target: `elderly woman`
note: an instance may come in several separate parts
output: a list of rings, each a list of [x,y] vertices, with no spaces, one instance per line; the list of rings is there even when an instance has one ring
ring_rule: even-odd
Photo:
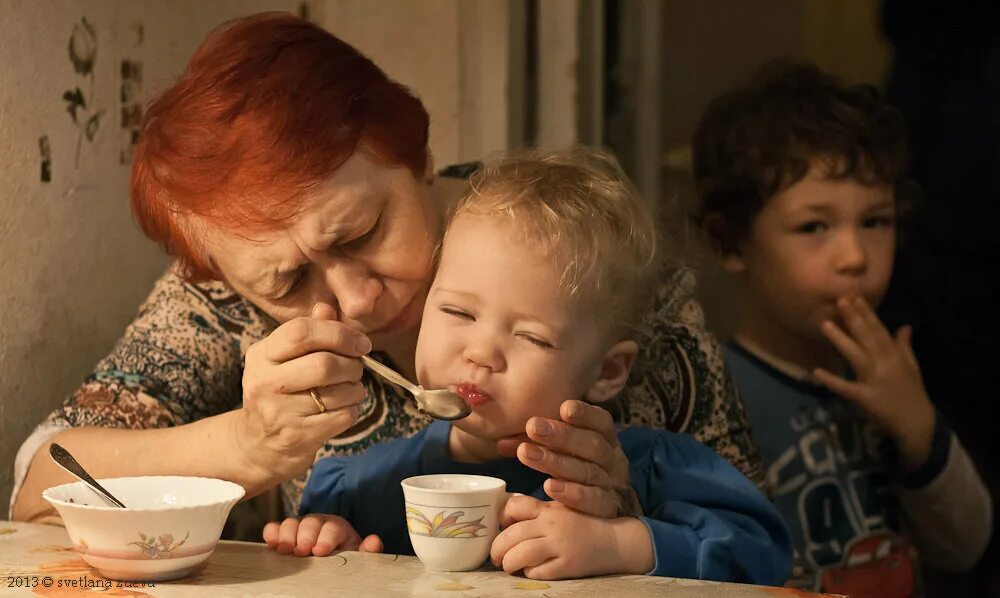
[[[427,146],[428,117],[420,101],[352,47],[308,22],[272,12],[232,21],[208,35],[179,80],[150,105],[135,154],[131,182],[132,208],[143,230],[176,258],[114,349],[70,398],[37,427],[18,452],[11,514],[13,519],[38,521],[55,516],[39,492],[66,479],[46,456],[49,442],[59,441],[100,477],[163,474],[219,477],[242,484],[250,497],[282,483],[285,510],[295,514],[307,472],[319,456],[356,454],[374,443],[415,433],[429,423],[401,390],[363,372],[358,356],[369,352],[413,379],[415,342],[444,213],[474,167],[452,167],[435,176]],[[753,479],[759,472],[743,411],[723,368],[719,350],[703,329],[700,311],[690,298],[692,276],[678,272],[666,279],[639,340],[644,353],[624,394],[611,411],[617,422],[686,431],[715,449]],[[562,419],[526,430],[532,446],[526,464],[556,478],[552,497],[583,511],[608,517],[637,509],[628,492],[628,468],[606,410],[573,401],[563,404]],[[511,454],[526,436],[500,440],[501,449]]]

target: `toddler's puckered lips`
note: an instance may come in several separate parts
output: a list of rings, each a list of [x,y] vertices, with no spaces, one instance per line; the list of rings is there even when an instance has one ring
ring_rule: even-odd
[[[470,383],[462,383],[455,386],[455,392],[461,396],[470,406],[475,407],[492,400],[491,396],[482,391],[476,386]]]

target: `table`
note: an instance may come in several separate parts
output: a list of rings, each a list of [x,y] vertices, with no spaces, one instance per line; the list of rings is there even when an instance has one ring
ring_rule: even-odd
[[[182,597],[209,595],[213,598],[273,598],[299,596],[395,596],[432,597],[513,596],[527,598],[553,598],[564,596],[632,597],[650,595],[690,598],[708,595],[735,598],[818,596],[790,589],[667,578],[622,575],[576,580],[543,582],[508,575],[489,566],[474,572],[448,573],[429,570],[415,557],[343,551],[326,558],[303,558],[277,554],[258,543],[222,541],[203,567],[191,576],[174,582],[158,582],[127,587],[103,578],[77,556],[63,527],[0,521],[0,596],[45,596],[57,598],[95,598],[99,596],[158,597]],[[77,587],[65,587],[75,582]]]

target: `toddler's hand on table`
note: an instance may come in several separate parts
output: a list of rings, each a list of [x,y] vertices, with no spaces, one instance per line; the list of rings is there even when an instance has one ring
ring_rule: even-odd
[[[630,482],[629,463],[620,445],[613,420],[606,410],[582,401],[572,400],[562,403],[560,410],[561,421],[538,417],[531,418],[526,425],[526,435],[512,442],[508,439],[500,440],[499,447],[502,454],[515,453],[503,443],[513,444],[518,459],[527,466],[552,476],[544,485],[545,493],[555,500],[582,513],[607,518],[641,515],[641,507]]]
[[[831,321],[822,322],[821,330],[847,361],[857,378],[853,382],[819,367],[813,373],[815,379],[833,392],[857,405],[887,434],[895,441],[904,467],[914,469],[924,463],[929,456],[933,434],[935,413],[923,383],[919,366],[911,346],[912,328],[908,326],[901,327],[894,338],[863,298],[841,298],[837,304],[847,331]]]
[[[652,543],[645,525],[636,518],[603,519],[575,511],[558,502],[546,502],[527,496],[515,495],[508,500],[500,515],[501,531],[494,540],[491,548],[490,561],[510,574],[523,570],[525,576],[534,579],[550,580],[620,573],[645,573],[653,567]]]
[[[297,556],[327,556],[335,550],[350,550],[364,552],[382,552],[383,546],[379,536],[372,534],[362,540],[351,524],[340,516],[321,514],[311,514],[301,518],[287,518],[282,522],[270,522],[264,527],[263,538],[268,547],[275,550],[280,554],[292,553]]]

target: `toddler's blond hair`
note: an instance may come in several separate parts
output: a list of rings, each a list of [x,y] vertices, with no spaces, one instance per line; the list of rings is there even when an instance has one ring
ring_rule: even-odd
[[[601,150],[586,148],[558,151],[529,150],[505,154],[486,162],[470,179],[470,188],[452,208],[449,223],[463,214],[503,217],[512,227],[515,241],[528,243],[553,260],[560,272],[558,284],[575,306],[590,311],[616,335],[623,336],[634,330],[643,316],[657,275],[659,235],[653,210],[643,199],[613,156]]]

